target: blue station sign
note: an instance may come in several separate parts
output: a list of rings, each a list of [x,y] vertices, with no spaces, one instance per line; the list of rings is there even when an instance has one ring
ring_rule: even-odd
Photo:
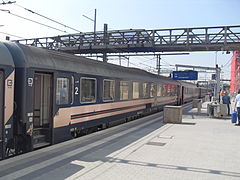
[[[173,71],[173,78],[171,79],[176,80],[197,80],[198,78],[198,72],[196,71],[189,70],[187,71]]]
[[[216,74],[212,74],[212,80],[216,80]]]

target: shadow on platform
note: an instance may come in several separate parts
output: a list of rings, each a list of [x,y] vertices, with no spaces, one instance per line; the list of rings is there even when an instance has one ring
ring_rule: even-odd
[[[238,172],[225,171],[213,169],[200,168],[196,167],[181,166],[166,164],[160,164],[152,163],[137,161],[129,160],[114,158],[109,158],[107,159],[102,159],[103,162],[114,163],[121,163],[133,165],[150,167],[154,167],[163,169],[167,169],[183,171],[187,171],[201,173],[215,174],[224,176],[231,177],[239,177],[240,179],[240,173]]]

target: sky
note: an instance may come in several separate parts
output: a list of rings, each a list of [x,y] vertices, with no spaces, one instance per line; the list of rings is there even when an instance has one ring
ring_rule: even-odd
[[[0,25],[5,25],[0,27],[0,40],[5,40],[6,34],[2,33],[8,33],[11,40],[26,38],[45,37],[61,35],[71,33],[76,33],[76,31],[65,27],[47,20],[27,11],[23,9],[26,8],[73,28],[83,32],[93,32],[93,22],[82,16],[84,15],[94,19],[94,9],[97,9],[97,31],[102,31],[104,23],[108,23],[108,30],[135,29],[157,29],[180,28],[203,27],[221,26],[240,25],[239,10],[240,4],[240,0],[123,0],[119,1],[107,0],[16,0],[16,4],[6,5],[0,5]],[[216,61],[222,69],[222,77],[229,80],[230,68],[230,61],[232,53],[228,54],[220,51],[218,52],[192,52],[188,55],[176,56],[162,56],[161,63],[163,69],[173,69],[175,64],[215,67]],[[130,57],[130,66],[141,68],[147,70],[151,69],[154,70],[156,66],[156,57]],[[17,17],[3,11],[8,9],[12,13],[51,26],[60,30],[55,30]],[[109,62],[119,64],[119,60],[111,58]],[[200,74],[200,77],[209,78],[204,74]],[[122,60],[122,65],[127,65],[126,61]],[[5,0],[7,3],[9,0]],[[67,33],[61,32],[66,31]]]

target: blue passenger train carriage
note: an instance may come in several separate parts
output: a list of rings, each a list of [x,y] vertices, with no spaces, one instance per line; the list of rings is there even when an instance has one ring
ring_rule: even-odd
[[[189,101],[197,96],[199,91],[195,85],[179,82],[166,77],[158,76],[139,69],[123,67],[56,51],[27,46],[15,43],[8,42],[6,43],[1,43],[1,57],[0,82],[6,87],[0,93],[1,107],[6,107],[4,111],[1,115],[5,115],[4,120],[5,126],[2,126],[2,136],[7,138],[3,141],[6,147],[2,147],[2,151],[15,154],[26,152],[46,146],[68,140],[95,131],[115,125],[120,122],[126,122],[148,114],[162,110],[163,106],[167,104],[174,105],[183,103]],[[13,117],[13,105],[15,105],[14,112]],[[14,64],[15,66],[15,77],[14,74]],[[4,131],[7,127],[10,130]],[[4,105],[7,101],[8,105]]]

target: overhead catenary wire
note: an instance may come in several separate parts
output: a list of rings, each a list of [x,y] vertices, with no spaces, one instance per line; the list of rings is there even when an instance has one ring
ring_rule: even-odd
[[[151,61],[155,60],[155,57],[151,58],[148,58],[144,56],[139,56],[147,60],[143,61],[144,62]]]
[[[176,66],[174,65],[173,65],[162,59],[160,60],[162,61],[169,65],[170,66]]]
[[[141,68],[141,66],[138,66],[141,65],[145,66],[149,68],[155,69],[155,67],[148,65],[144,63],[138,62],[138,63],[139,65],[135,64],[135,63],[128,62],[131,64]],[[124,60],[126,60],[125,58]]]
[[[228,65],[230,63],[231,59],[231,58],[222,66],[224,67]]]
[[[6,2],[2,0],[2,4],[1,2],[0,5],[2,5],[13,4],[17,2],[15,1],[10,1]]]
[[[141,62],[137,62],[137,64],[135,63],[130,62],[128,63],[134,66],[142,69],[143,67],[141,66],[145,66],[147,68],[144,68],[145,70],[153,72],[153,70],[155,74],[156,72],[155,68],[156,70],[156,68],[152,66]],[[147,60],[147,61],[154,60],[154,58],[152,58],[150,59],[144,56],[140,56],[140,58],[148,59]],[[123,58],[125,59],[121,59],[127,61],[127,59]],[[110,59],[108,60],[112,60],[114,59]],[[115,59],[113,60],[117,60],[119,59]],[[145,62],[146,62],[146,61],[142,61]],[[148,68],[150,69],[145,69]]]
[[[41,23],[36,21],[22,16],[12,13],[8,10],[2,9],[0,9],[0,11],[7,13],[19,18],[30,21],[37,24],[50,28],[61,32],[67,33],[69,32],[64,31],[54,27]]]
[[[24,7],[18,4],[14,4],[17,6],[33,14],[35,14],[41,17],[53,22],[65,27],[66,28],[73,30],[80,33],[82,32],[78,30],[69,26],[59,22],[53,19],[38,13],[34,11]]]
[[[141,58],[148,59],[142,62],[145,62],[150,61],[154,61],[155,63],[155,57],[151,58],[151,59],[144,56],[141,56]],[[156,67],[155,67],[148,65],[145,64],[140,62],[139,64],[141,64],[150,68],[156,70]],[[169,63],[165,61],[162,61],[166,63],[165,67],[166,66],[168,67],[171,66],[175,66],[173,65],[172,65]],[[163,66],[162,64],[161,66]]]
[[[11,34],[4,32],[0,32],[0,34],[3,34],[11,36],[18,38],[25,39],[24,37],[19,36]]]
[[[141,68],[141,66],[137,64],[130,62],[128,63],[139,68]],[[116,59],[109,59],[110,61],[115,60],[119,60],[115,58]],[[125,60],[127,59],[123,59],[121,60]]]
[[[143,61],[144,62],[151,61],[155,61],[155,57],[151,58],[148,58],[144,56],[139,56],[147,60]],[[169,63],[162,59],[160,60],[162,61],[168,65],[169,66],[176,66]],[[156,53],[156,55],[157,55],[157,54]],[[163,55],[164,55],[164,54],[163,53]],[[160,54],[160,56],[161,56],[161,55]]]

